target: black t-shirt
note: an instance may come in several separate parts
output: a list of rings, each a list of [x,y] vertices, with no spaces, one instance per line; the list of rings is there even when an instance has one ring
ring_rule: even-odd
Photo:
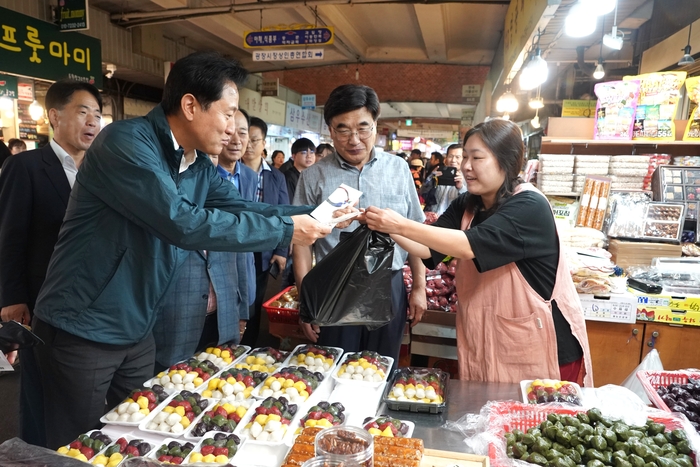
[[[553,217],[547,200],[538,193],[525,191],[506,200],[497,211],[489,216],[484,211],[477,213],[469,230],[465,231],[475,257],[473,261],[479,272],[486,272],[514,262],[529,285],[545,300],[549,300],[553,292],[560,251]],[[576,361],[583,357],[582,348],[572,333],[570,326],[563,316],[555,301],[552,301],[552,311],[558,346],[558,359],[560,365]],[[468,195],[466,192],[455,199],[433,226],[455,229],[460,229]],[[431,250],[432,258],[425,261],[427,267],[432,268],[445,258],[444,254]]]
[[[299,181],[300,173],[293,164],[288,170],[284,172],[284,175],[286,180],[288,195],[290,200],[293,200],[294,198],[296,187]]]

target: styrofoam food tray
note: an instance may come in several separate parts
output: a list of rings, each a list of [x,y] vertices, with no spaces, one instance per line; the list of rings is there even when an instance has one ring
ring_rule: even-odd
[[[389,361],[388,362],[384,377],[381,381],[369,381],[349,379],[344,379],[337,376],[337,374],[342,366],[347,360],[351,356],[359,352],[346,353],[341,362],[337,366],[336,370],[333,372],[332,377],[337,384],[355,384],[372,387],[377,387],[385,383],[389,377],[391,373],[394,361],[393,357],[381,356]]]

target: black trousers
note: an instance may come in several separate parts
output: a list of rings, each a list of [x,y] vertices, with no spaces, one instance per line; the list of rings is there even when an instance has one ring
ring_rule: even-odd
[[[393,271],[392,276],[392,307],[394,315],[393,319],[387,324],[378,329],[370,331],[364,326],[325,326],[320,328],[318,344],[343,348],[347,352],[353,352],[365,350],[375,351],[382,355],[394,358],[394,368],[397,367],[403,333],[407,319],[407,312],[408,304],[407,295],[403,280],[402,271]]]
[[[114,407],[154,374],[155,344],[151,334],[138,343],[131,345],[113,345],[90,341],[63,331],[35,318],[33,330],[46,344],[34,348],[35,356],[39,365],[44,391],[46,434],[48,448],[55,449],[72,441],[80,434],[100,426],[99,418],[110,408]]]
[[[249,307],[249,318],[246,325],[246,329],[241,338],[241,345],[246,345],[255,348],[258,340],[260,329],[260,322],[262,311],[263,300],[265,295],[269,278],[269,263],[266,270],[263,267],[260,253],[254,253],[256,272],[256,295],[254,303]]]
[[[19,350],[20,364],[20,435],[22,440],[30,444],[43,447],[46,447],[46,438],[44,416],[44,403],[42,385],[38,364],[32,349]]]

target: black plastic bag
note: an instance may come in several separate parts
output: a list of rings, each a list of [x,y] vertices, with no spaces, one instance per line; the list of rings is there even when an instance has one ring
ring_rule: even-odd
[[[370,330],[378,328],[390,322],[393,317],[391,295],[392,267],[394,251],[394,243],[388,234],[374,231],[362,225],[344,239],[319,262],[304,278],[301,290],[300,317],[302,321],[320,326],[334,326],[365,325]]]
[[[6,354],[19,349],[25,349],[39,344],[43,344],[42,340],[28,329],[16,321],[0,322],[0,351]]]

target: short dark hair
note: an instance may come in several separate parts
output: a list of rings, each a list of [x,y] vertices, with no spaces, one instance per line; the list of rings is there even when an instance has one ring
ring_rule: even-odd
[[[435,151],[431,153],[431,156],[437,159],[438,160],[438,164],[443,164],[444,162],[444,156],[442,153]]]
[[[416,148],[417,149],[412,149],[410,155],[411,153],[411,157],[414,154],[422,155],[422,151],[421,150]]]
[[[8,140],[7,147],[11,150],[16,147],[20,147],[24,150],[27,150],[26,143],[20,139],[14,138],[12,138]]]
[[[248,72],[235,60],[228,59],[216,52],[195,52],[175,62],[172,67],[165,84],[162,101],[162,106],[166,115],[175,115],[180,108],[181,99],[186,94],[192,94],[206,111],[213,102],[221,99],[223,90],[227,83],[232,82],[239,88],[244,84],[248,76]]]
[[[70,101],[74,93],[78,91],[88,91],[96,100],[101,113],[103,106],[102,98],[97,88],[91,84],[70,79],[63,79],[53,83],[47,91],[45,98],[45,107],[47,111],[53,109],[62,110]]]
[[[510,121],[501,119],[493,119],[477,125],[468,130],[463,141],[464,147],[470,137],[478,136],[484,144],[495,157],[501,170],[505,173],[505,179],[497,194],[496,201],[489,211],[494,213],[503,201],[512,196],[516,187],[523,182],[519,177],[520,172],[525,160],[525,151],[522,139],[522,131],[516,124]],[[469,195],[466,206],[467,210],[474,212],[483,205],[480,196]]]
[[[448,148],[447,147],[446,154],[449,154],[449,152],[454,150],[457,149],[462,149],[462,146],[458,145],[460,144],[454,143],[456,144],[451,144]]]
[[[247,124],[250,128],[250,117],[248,113],[243,109],[238,109],[238,111],[242,113],[244,116]]]
[[[315,152],[318,154],[319,154],[325,151],[326,150],[334,151],[334,149],[332,145],[328,143],[322,143],[318,145]]]
[[[325,104],[324,109],[324,117],[326,124],[330,126],[332,119],[336,116],[362,108],[366,108],[371,113],[373,120],[377,120],[380,114],[380,104],[379,99],[376,93],[372,88],[362,85],[346,84],[338,87],[333,90]]]
[[[315,152],[316,146],[312,141],[306,138],[300,138],[295,141],[292,145],[291,150],[291,154],[295,154],[301,151],[306,151],[311,150]]]
[[[260,129],[263,134],[263,138],[267,138],[268,127],[266,123],[261,119],[257,117],[251,117],[250,120],[249,124],[249,128],[254,127],[256,127]]]

